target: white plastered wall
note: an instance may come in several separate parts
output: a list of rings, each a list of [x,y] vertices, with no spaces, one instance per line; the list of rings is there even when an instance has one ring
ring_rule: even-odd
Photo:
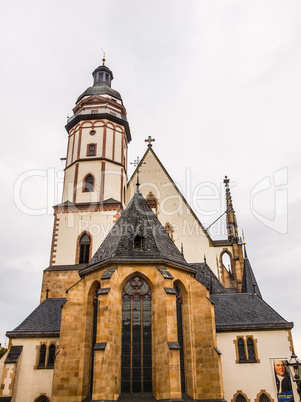
[[[230,402],[234,395],[240,390],[247,395],[251,402],[255,400],[260,391],[264,390],[269,393],[274,400],[276,402],[277,398],[272,359],[277,358],[289,358],[291,354],[289,338],[289,332],[286,330],[275,330],[271,331],[249,331],[217,333],[217,342],[218,348],[222,354],[221,356],[223,381],[225,394],[224,399]],[[247,336],[252,335],[254,340],[257,340],[256,346],[257,348],[259,363],[236,363],[237,358],[234,341],[239,336]]]
[[[76,248],[78,237],[82,232],[87,231],[93,236],[92,253],[93,256],[113,225],[114,217],[116,215],[116,211],[96,211],[94,212],[72,213],[62,213],[58,214],[59,219],[56,256],[54,265],[64,265],[75,264],[76,254]]]
[[[23,349],[18,360],[15,380],[14,391],[12,402],[33,402],[39,395],[44,394],[50,398],[52,390],[53,375],[54,369],[36,369],[39,353],[40,344],[44,342],[48,347],[51,343],[58,344],[58,338],[49,338],[45,339],[37,338],[30,338],[26,339],[22,338],[23,339],[13,339],[12,345],[23,345]]]

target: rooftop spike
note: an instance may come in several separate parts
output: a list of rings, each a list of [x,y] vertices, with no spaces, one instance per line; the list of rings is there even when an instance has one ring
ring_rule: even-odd
[[[226,213],[227,225],[228,239],[233,243],[237,243],[239,239],[238,233],[238,229],[237,224],[236,215],[233,207],[231,195],[229,184],[230,181],[226,175],[224,181],[226,192]]]
[[[101,48],[103,52],[103,57],[102,59],[103,63],[103,67],[105,64],[106,59],[105,56],[105,51]]]

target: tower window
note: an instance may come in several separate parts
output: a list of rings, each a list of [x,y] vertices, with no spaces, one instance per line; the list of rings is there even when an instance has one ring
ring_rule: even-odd
[[[96,144],[88,144],[87,147],[87,156],[95,156],[96,154]]]
[[[95,130],[91,130],[90,133],[90,135],[95,135],[96,133],[96,131]]]
[[[86,263],[90,262],[89,261],[90,249],[91,239],[88,233],[84,233],[81,237],[80,239],[79,246],[80,247],[79,254],[79,264]]]
[[[84,187],[83,191],[86,192],[93,192],[94,190],[94,177],[90,174],[88,174],[85,179],[84,182]]]

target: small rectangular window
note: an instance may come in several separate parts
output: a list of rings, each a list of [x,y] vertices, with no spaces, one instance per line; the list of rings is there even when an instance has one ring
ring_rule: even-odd
[[[97,114],[98,112],[98,110],[91,110],[91,114]]]
[[[96,144],[88,144],[87,149],[87,156],[95,156],[96,154]]]

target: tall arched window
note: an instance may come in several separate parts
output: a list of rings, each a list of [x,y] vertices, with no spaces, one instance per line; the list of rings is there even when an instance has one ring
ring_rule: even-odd
[[[244,361],[246,361],[246,357],[245,346],[244,340],[241,338],[239,338],[237,343],[238,349],[239,358],[239,362]]]
[[[123,288],[122,297],[122,362],[121,385],[121,391],[133,393],[138,392],[152,392],[152,347],[151,324],[151,291],[149,286],[145,280],[138,276],[135,276],[128,281]]]
[[[248,356],[248,360],[251,361],[256,361],[254,346],[253,340],[250,338],[248,338],[247,342]]]
[[[55,345],[53,344],[51,344],[49,348],[48,361],[47,366],[48,370],[50,368],[54,368],[55,352]]]
[[[88,233],[84,233],[81,237],[79,243],[79,249],[80,247],[79,254],[79,264],[84,263],[88,263],[89,261],[90,249],[91,239]]]
[[[98,305],[98,292],[100,288],[99,282],[96,286],[95,291],[93,295],[93,317],[92,336],[92,340],[91,361],[91,368],[90,373],[91,371],[90,382],[90,394],[92,395],[93,391],[93,387],[94,367],[94,348],[96,343],[97,329],[97,325]]]
[[[39,359],[38,367],[36,368],[40,369],[44,369],[45,368],[46,354],[46,345],[44,344],[42,344],[40,348]]]
[[[179,287],[175,283],[174,287],[176,291],[176,305],[177,323],[178,341],[180,348],[180,364],[181,384],[181,388],[183,394],[185,391],[185,376],[184,355],[184,349],[183,330],[182,311],[183,299],[181,291]]]
[[[94,190],[94,177],[90,174],[88,174],[85,178],[84,182],[84,186],[83,191],[86,192],[93,192]]]

